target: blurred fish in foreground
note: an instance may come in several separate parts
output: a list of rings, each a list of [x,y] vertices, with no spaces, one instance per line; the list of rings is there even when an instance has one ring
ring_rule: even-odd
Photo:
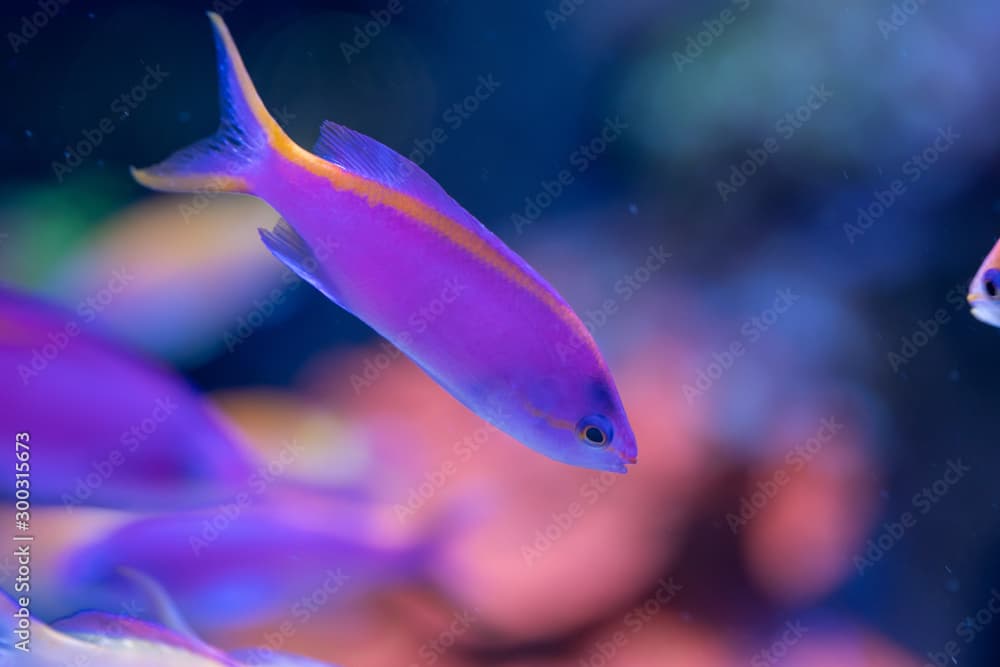
[[[258,387],[226,390],[210,394],[208,398],[224,414],[246,443],[254,449],[271,474],[293,480],[297,483],[357,490],[369,497],[379,497],[380,490],[394,488],[414,470],[424,465],[424,447],[418,446],[406,420],[401,417],[376,421],[354,419],[334,405],[328,405],[294,391]],[[401,450],[397,442],[409,442],[413,447]],[[295,456],[288,456],[291,448]]]
[[[91,505],[141,510],[201,506],[225,501],[244,486],[255,470],[252,457],[214,410],[180,378],[85,330],[77,317],[0,286],[0,367],[5,377],[19,379],[17,390],[8,393],[0,409],[0,426],[7,433],[27,432],[34,459],[45,462],[32,470],[32,501],[37,504]],[[3,493],[12,494],[12,484]]]
[[[135,204],[109,218],[65,259],[44,283],[45,293],[72,309],[85,313],[96,329],[111,333],[139,348],[170,360],[195,363],[221,351],[233,351],[244,339],[293,298],[302,281],[267,254],[252,235],[245,234],[247,226],[271,226],[278,216],[263,203],[247,198],[222,197],[210,192],[186,196],[158,197]]]
[[[1000,241],[998,241],[977,272],[969,287],[968,301],[972,309],[972,314],[982,322],[995,326],[1000,327]]]
[[[366,502],[339,501],[321,494],[289,491],[285,496],[269,498],[268,504],[256,505],[250,496],[213,509],[153,517],[131,522],[69,555],[58,576],[66,595],[78,590],[80,598],[104,609],[114,608],[123,591],[115,583],[119,568],[124,567],[147,573],[165,586],[196,629],[234,628],[275,619],[285,614],[308,619],[320,607],[345,605],[367,593],[441,573],[443,548],[453,533],[462,529],[467,520],[452,515],[425,530],[426,526],[402,527],[387,508]]]
[[[157,607],[161,623],[148,622],[130,616],[91,611],[79,613],[49,626],[31,615],[22,602],[0,594],[0,614],[4,619],[0,626],[4,630],[0,642],[0,664],[6,665],[11,661],[20,667],[65,667],[69,665],[98,665],[106,667],[242,667],[250,665],[269,665],[273,667],[322,667],[327,664],[300,657],[277,653],[267,648],[248,649],[228,654],[208,645],[192,633],[160,586],[135,572],[128,577],[145,590]]]

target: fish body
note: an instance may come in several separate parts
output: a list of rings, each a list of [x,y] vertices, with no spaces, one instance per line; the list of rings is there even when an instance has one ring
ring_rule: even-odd
[[[972,313],[977,319],[993,326],[1000,327],[1000,239],[984,261],[970,284],[968,298]]]
[[[234,503],[216,509],[160,515],[135,520],[77,550],[65,563],[59,577],[65,591],[76,591],[80,602],[105,611],[116,609],[123,594],[119,573],[122,568],[145,573],[167,588],[181,613],[197,628],[230,629],[258,623],[269,623],[286,617],[292,604],[296,619],[317,591],[339,608],[373,591],[401,582],[443,576],[438,562],[443,545],[468,522],[451,514],[428,530],[401,531],[394,513],[376,504],[303,497],[277,499],[273,504],[240,506]]]
[[[189,191],[207,188],[252,194],[266,200],[284,219],[272,230],[261,230],[261,238],[273,254],[334,301],[360,318],[411,358],[452,395],[483,418],[550,458],[582,467],[623,472],[636,458],[635,440],[611,373],[588,330],[562,297],[522,259],[451,198],[430,176],[399,154],[369,138],[334,123],[324,122],[314,153],[293,143],[264,109],[222,19],[210,13],[216,36],[223,116],[219,133],[180,151],[156,166],[132,172],[139,183],[163,191]]]
[[[192,634],[186,626],[178,627],[138,619],[133,617],[92,611],[79,613],[50,625],[24,614],[26,608],[0,592],[0,631],[0,665],[12,664],[21,667],[66,667],[70,665],[98,665],[102,667],[245,667],[265,664],[274,667],[334,667],[327,664],[288,654],[282,654],[266,649],[253,649],[227,654],[211,646]],[[167,600],[168,613],[174,613],[171,601]]]
[[[86,505],[145,510],[207,505],[225,501],[244,486],[255,469],[251,457],[227,425],[186,383],[170,372],[91,332],[71,314],[0,286],[0,370],[10,383],[0,407],[0,429],[18,437],[19,450],[28,456],[18,473],[30,469],[32,503],[71,506]],[[12,483],[0,495],[15,493]]]

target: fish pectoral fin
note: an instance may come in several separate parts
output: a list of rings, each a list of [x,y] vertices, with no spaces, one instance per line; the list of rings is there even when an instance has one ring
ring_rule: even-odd
[[[285,220],[281,219],[275,225],[273,229],[269,230],[262,228],[258,229],[262,241],[274,256],[291,269],[294,273],[317,289],[335,303],[343,308],[350,310],[344,303],[342,298],[323,272],[322,263],[308,242],[299,235]]]

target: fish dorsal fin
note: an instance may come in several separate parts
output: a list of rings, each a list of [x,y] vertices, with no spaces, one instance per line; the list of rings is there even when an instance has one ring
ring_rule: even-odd
[[[180,634],[200,642],[200,639],[189,625],[164,588],[150,576],[128,567],[118,567],[119,574],[131,582],[147,599],[152,605],[153,619],[159,624]]]
[[[262,240],[271,253],[300,277],[343,308],[348,309],[340,296],[323,273],[323,267],[321,259],[317,257],[309,243],[298,234],[284,219],[280,219],[271,230],[260,228],[258,230]]]
[[[405,182],[409,171],[416,169],[416,165],[401,156],[390,148],[373,139],[351,129],[329,121],[324,121],[321,126],[321,133],[313,151],[321,157],[353,173],[379,182],[389,187],[398,188]]]
[[[478,231],[484,229],[480,223],[448,194],[434,179],[416,164],[387,146],[365,135],[330,121],[324,121],[321,127],[321,135],[314,148],[316,155],[350,172],[411,196],[419,200],[465,226]]]

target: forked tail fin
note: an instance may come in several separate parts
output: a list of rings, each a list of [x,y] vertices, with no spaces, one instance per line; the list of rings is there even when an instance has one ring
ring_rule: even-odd
[[[144,169],[130,169],[136,181],[152,189],[167,192],[200,192],[207,191],[253,193],[256,168],[272,146],[291,141],[267,111],[255,89],[225,23],[219,15],[209,12],[215,36],[220,90],[220,126],[215,134],[181,149],[162,162]]]

